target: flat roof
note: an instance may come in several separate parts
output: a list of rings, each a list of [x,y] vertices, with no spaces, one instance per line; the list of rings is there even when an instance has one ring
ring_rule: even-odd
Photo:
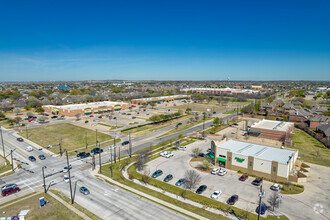
[[[290,122],[279,121],[271,120],[267,120],[263,119],[263,120],[258,122],[250,127],[253,128],[257,128],[270,130],[285,131],[286,131],[293,126],[294,126],[294,123]]]
[[[54,105],[44,105],[44,107],[50,107],[62,109],[71,110],[79,109],[92,108],[97,108],[101,106],[112,106],[118,104],[127,104],[129,103],[119,102],[103,101],[104,102],[83,103],[85,104],[74,104],[58,106]]]
[[[173,95],[171,96],[167,96],[155,97],[145,98],[133,99],[131,100],[136,100],[143,101],[157,99],[161,100],[166,98],[170,98],[185,97],[189,97],[189,95]]]
[[[273,147],[245,142],[233,140],[230,140],[226,142],[220,144],[216,147],[227,149],[236,154],[238,154],[246,156],[252,156],[256,158],[271,161],[276,161],[283,164],[288,164],[288,163],[292,156],[296,151],[292,150],[284,149]]]

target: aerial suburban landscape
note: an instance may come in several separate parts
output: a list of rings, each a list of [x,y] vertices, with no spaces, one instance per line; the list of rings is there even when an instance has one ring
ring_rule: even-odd
[[[143,219],[179,219],[233,219],[330,220],[330,28],[330,3],[319,0],[315,2],[255,1],[209,1],[124,2],[106,1],[58,1],[54,2],[40,1],[0,1],[0,175],[0,220],[45,219]]]

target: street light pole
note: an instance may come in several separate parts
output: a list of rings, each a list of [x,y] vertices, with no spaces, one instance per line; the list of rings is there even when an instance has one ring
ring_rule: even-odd
[[[112,147],[111,149],[111,159],[110,157],[111,163],[111,167],[110,165],[111,173],[111,179],[113,176],[113,169],[112,156]]]
[[[12,171],[14,171],[13,157],[13,150],[11,150],[11,161],[12,167]]]
[[[129,133],[129,156],[131,159],[132,150],[131,137],[130,131]]]
[[[96,148],[98,143],[97,134],[97,128],[96,130]]]
[[[5,157],[5,148],[3,138],[2,127],[0,124],[1,141],[2,143],[3,153],[4,159]]]
[[[99,157],[99,162],[100,170],[99,168],[100,173],[102,173],[101,168],[101,163],[102,165],[101,160],[101,152],[100,150]]]
[[[44,193],[47,193],[45,180],[44,169],[45,168],[47,167],[45,166],[43,166],[42,169],[43,181]]]
[[[87,131],[85,131],[85,140],[86,150],[88,145],[87,142]]]
[[[59,141],[60,152],[60,156],[62,156],[62,136]]]
[[[262,189],[262,184],[260,185],[259,198],[259,205],[258,216],[258,220],[260,220],[261,208],[262,198],[264,195],[264,191]]]
[[[68,170],[69,181],[70,187],[71,202],[73,205],[73,200],[72,189],[71,180],[70,171],[70,167],[68,155],[68,152],[66,151],[67,164]]]

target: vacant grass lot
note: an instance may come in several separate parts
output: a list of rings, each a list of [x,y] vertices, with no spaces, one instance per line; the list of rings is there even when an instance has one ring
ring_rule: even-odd
[[[299,130],[295,130],[295,131],[292,138],[294,145],[295,146],[291,147],[299,150],[299,155],[302,159],[303,161],[312,163],[325,166],[330,167],[330,149],[326,148],[323,144],[303,131]]]
[[[170,108],[175,108],[184,111],[188,108],[192,109],[192,111],[205,112],[209,109],[211,113],[215,111],[217,112],[232,108],[236,108],[238,106],[242,106],[247,104],[250,102],[229,102],[226,104],[211,104],[193,103],[188,103],[183,105],[172,107]]]
[[[29,137],[28,139],[36,143],[41,146],[46,147],[50,145],[58,145],[59,143],[60,138],[62,138],[62,150],[67,149],[68,151],[86,147],[85,140],[85,132],[87,137],[87,144],[91,145],[96,143],[96,132],[92,130],[70,124],[64,123],[62,124],[58,124],[45,126],[36,128],[28,129],[28,133]],[[107,141],[114,138],[112,136],[108,135],[98,132],[97,137],[98,142],[102,142]],[[59,153],[59,147],[57,146],[48,149],[55,153]],[[20,134],[26,138],[26,132],[24,131]]]
[[[77,220],[82,218],[70,210],[51,196],[47,194],[39,194],[13,204],[4,208],[0,208],[1,217],[7,216],[8,217],[17,216],[21,210],[30,209],[29,213],[26,215],[26,219],[40,220],[49,219],[70,219]],[[39,203],[39,198],[45,197],[45,200],[49,202],[44,207],[40,208]],[[5,212],[5,214],[2,213]]]

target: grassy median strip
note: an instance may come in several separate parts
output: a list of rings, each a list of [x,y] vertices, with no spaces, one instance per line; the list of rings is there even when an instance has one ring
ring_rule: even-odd
[[[11,169],[12,167],[9,161],[0,155],[1,158],[0,159],[1,160],[6,162],[7,164],[6,166],[4,162],[3,164],[0,168],[0,176],[1,174],[1,173],[5,172]]]
[[[100,218],[91,212],[86,209],[75,202],[74,204],[71,204],[71,202],[70,198],[66,197],[63,193],[56,190],[49,190],[53,193],[62,199],[66,202],[74,207],[78,210],[80,211],[89,217],[94,220],[101,220],[101,218]]]
[[[0,212],[1,217],[6,217],[18,216],[20,211],[28,209],[29,211],[25,218],[28,219],[40,220],[47,219],[71,219],[78,220],[83,219],[72,211],[48,194],[41,193],[22,200],[17,201],[17,202],[3,208],[4,205],[0,206]],[[40,208],[39,198],[44,197],[46,202],[47,200],[47,204],[43,207]]]

